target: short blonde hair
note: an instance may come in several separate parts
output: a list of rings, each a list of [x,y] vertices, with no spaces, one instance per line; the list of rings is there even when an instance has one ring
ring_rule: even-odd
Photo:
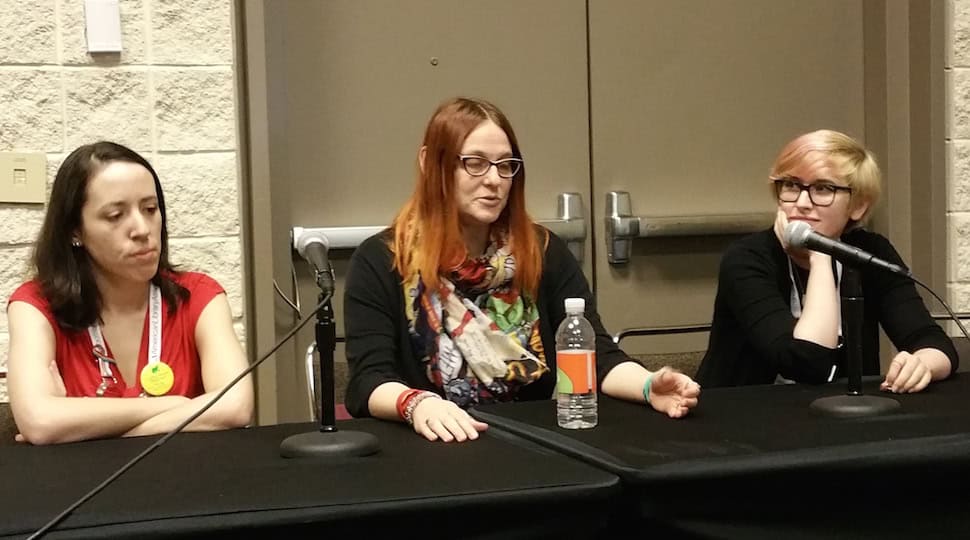
[[[881,193],[881,172],[874,155],[853,138],[841,132],[830,130],[817,130],[797,137],[784,146],[773,164],[770,175],[771,180],[787,175],[814,152],[819,152],[826,156],[843,181],[852,188],[850,209],[858,208],[860,204],[868,203],[868,208],[858,221],[850,221],[846,229],[851,229],[868,218],[877,202]]]

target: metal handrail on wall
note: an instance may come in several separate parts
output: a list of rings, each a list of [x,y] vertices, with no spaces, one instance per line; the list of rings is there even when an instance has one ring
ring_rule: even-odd
[[[538,220],[539,224],[547,228],[565,241],[568,247],[578,261],[583,262],[585,241],[587,237],[587,228],[583,203],[579,193],[559,193],[557,201],[557,217],[552,219]],[[366,239],[384,230],[386,226],[317,227],[308,228],[296,226],[291,229],[291,244],[295,252],[307,236],[326,239],[328,249],[355,249]]]
[[[632,206],[630,194],[624,191],[612,191],[607,193],[606,204],[606,242],[608,262],[612,265],[621,265],[629,263],[632,247],[632,241],[637,238],[705,236],[745,234],[758,231],[770,226],[775,217],[775,212],[766,212],[722,215],[674,216],[636,216],[632,214]]]
[[[621,340],[627,337],[636,336],[673,335],[679,334],[696,333],[708,331],[712,328],[710,324],[698,324],[694,325],[683,325],[652,327],[640,327],[624,329],[616,333],[613,337],[613,342],[619,344]]]
[[[623,329],[613,335],[613,339],[614,343],[618,344],[627,337],[640,336],[673,335],[679,334],[696,333],[710,331],[712,325],[708,323],[706,324],[698,324],[678,325],[654,327],[639,327]],[[951,319],[949,314],[935,313],[931,313],[931,317],[937,321],[947,321]],[[970,320],[970,312],[961,312],[954,314],[957,319],[964,320]]]

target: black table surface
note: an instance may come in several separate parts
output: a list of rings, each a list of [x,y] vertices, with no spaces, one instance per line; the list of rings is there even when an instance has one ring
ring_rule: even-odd
[[[379,437],[381,452],[358,458],[280,458],[279,443],[287,436],[316,429],[314,424],[287,424],[219,432],[179,434],[147,456],[47,534],[45,538],[115,537],[236,536],[241,529],[299,537],[335,533],[356,534],[362,537],[411,531],[415,537],[488,537],[511,538],[545,537],[557,530],[576,531],[576,524],[561,518],[581,508],[604,515],[620,489],[618,477],[496,429],[476,441],[462,444],[430,443],[402,424],[363,419],[337,423],[342,430],[366,431]],[[105,440],[44,447],[17,446],[0,448],[0,538],[23,537],[34,532],[152,443],[157,437]],[[606,523],[586,523],[594,531]]]
[[[915,394],[895,395],[877,391],[879,379],[865,379],[865,394],[896,399],[901,405],[895,414],[842,419],[814,411],[810,406],[816,398],[845,394],[844,381],[821,386],[775,385],[704,389],[697,407],[686,417],[675,421],[646,407],[600,396],[598,426],[589,430],[566,430],[557,427],[554,401],[478,406],[470,412],[479,419],[619,475],[636,502],[635,513],[677,531],[704,537],[744,538],[777,537],[783,529],[787,539],[824,537],[877,538],[923,533],[947,536],[957,530],[970,535],[970,498],[961,486],[970,475],[970,376],[958,375]]]

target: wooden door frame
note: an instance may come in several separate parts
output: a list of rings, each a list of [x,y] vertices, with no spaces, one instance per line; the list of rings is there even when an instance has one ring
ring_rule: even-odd
[[[944,62],[946,13],[944,0],[893,2],[882,0],[864,0],[864,19],[866,144],[876,155],[883,172],[883,199],[872,216],[871,228],[889,238],[918,279],[946,299],[948,276],[945,90]],[[881,338],[881,360],[884,367],[891,360],[894,348],[883,332]],[[930,293],[917,288],[932,312],[942,311]]]
[[[945,6],[942,0],[899,2],[880,0],[864,0],[865,94],[866,144],[876,155],[884,175],[884,195],[872,218],[872,228],[890,238],[915,275],[935,291],[945,292],[947,271],[945,117],[944,42]]]
[[[241,224],[244,247],[244,258],[247,355],[252,362],[271,348],[296,319],[291,313],[281,312],[272,285],[275,275],[288,274],[291,252],[289,244],[280,240],[290,237],[288,225],[273,218],[285,214],[285,209],[277,208],[282,202],[272,199],[270,185],[272,181],[286,178],[286,165],[281,156],[272,152],[271,137],[285,127],[283,116],[271,114],[275,105],[285,100],[285,82],[278,74],[280,66],[266,61],[283,48],[280,18],[269,16],[266,0],[246,0],[233,3],[233,17],[235,41],[236,94],[239,141],[240,190],[243,210]],[[277,388],[293,388],[282,379],[292,379],[300,366],[279,365],[277,360],[296,358],[292,342],[283,346],[257,369],[255,375],[257,425],[277,424],[280,420],[280,411],[287,410],[287,402],[298,398],[290,394],[277,392]]]

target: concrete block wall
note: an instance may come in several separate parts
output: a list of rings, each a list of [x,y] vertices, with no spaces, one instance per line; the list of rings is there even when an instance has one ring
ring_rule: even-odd
[[[171,259],[183,269],[204,271],[219,281],[227,291],[239,335],[243,337],[243,285],[237,164],[238,160],[231,0],[120,0],[123,53],[89,55],[86,46],[83,0],[2,0],[0,10],[0,151],[44,152],[48,161],[48,188],[60,163],[76,146],[102,139],[114,140],[140,152],[154,165],[160,177],[168,206]],[[28,277],[27,262],[46,209],[42,205],[0,204],[0,370],[5,370],[8,351],[6,303],[11,292]],[[0,402],[7,401],[5,383],[0,379]]]
[[[949,300],[954,311],[970,312],[970,0],[948,0],[948,48],[946,61],[947,99],[947,167],[948,197],[947,204],[949,237],[948,241],[949,263]],[[960,331],[953,327],[950,332],[956,336]]]

